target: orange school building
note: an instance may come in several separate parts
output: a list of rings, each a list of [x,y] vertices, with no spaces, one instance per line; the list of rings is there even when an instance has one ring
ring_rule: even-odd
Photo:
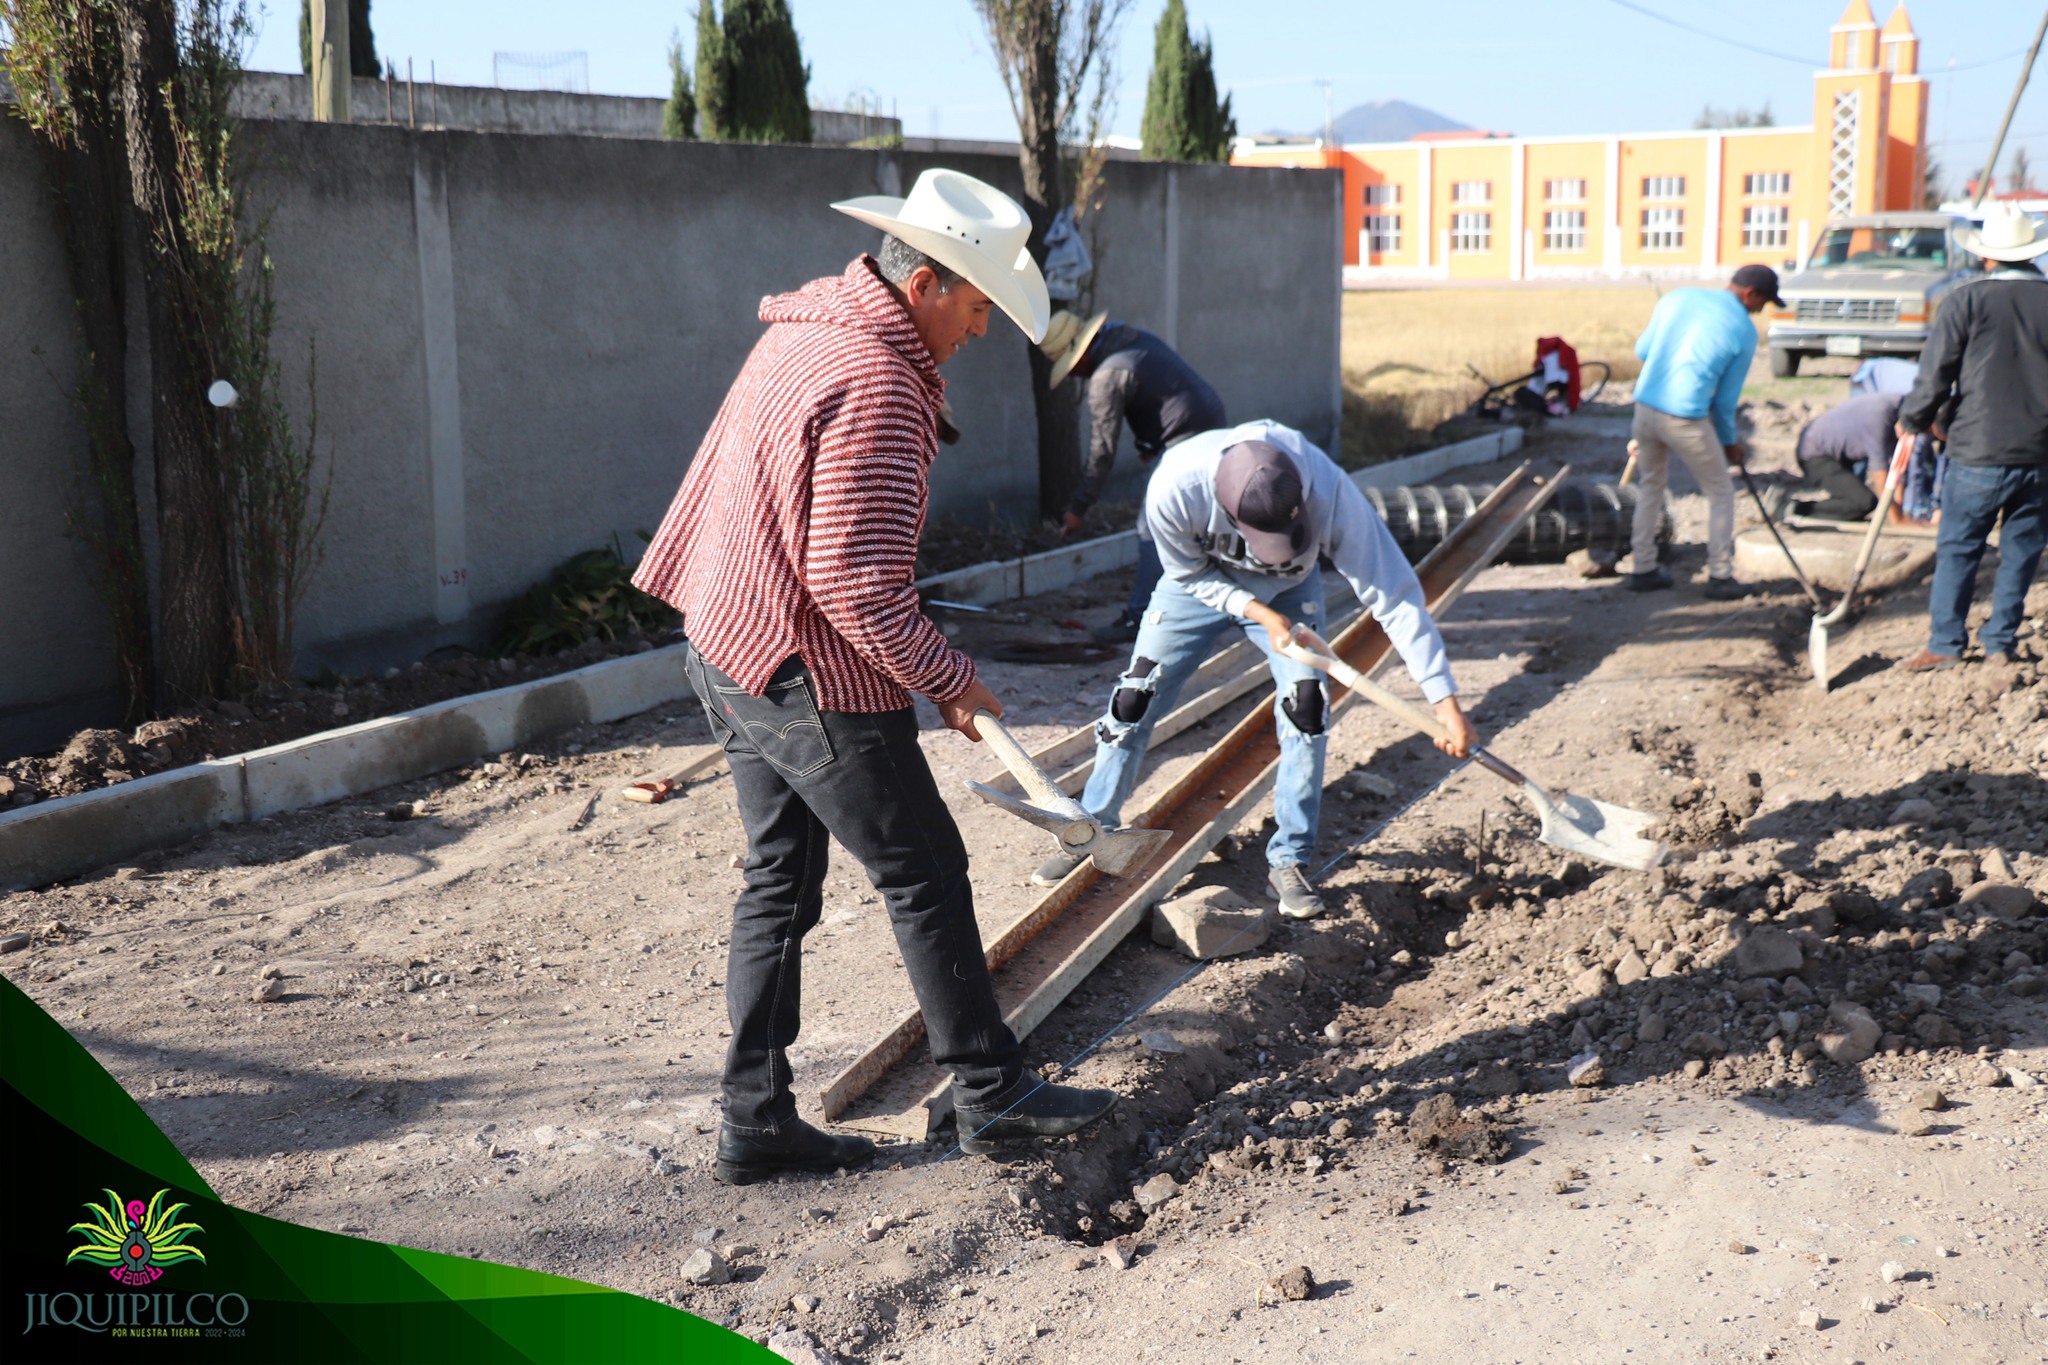
[[[1715,278],[1746,264],[1803,260],[1819,228],[1836,217],[1920,206],[1929,88],[1917,72],[1918,42],[1902,3],[1880,29],[1866,0],[1853,0],[1831,31],[1830,68],[1814,75],[1814,123],[1808,126],[1574,137],[1425,136],[1406,143],[1248,146],[1233,155],[1233,164],[1339,168],[1344,174],[1347,279],[1529,279],[1640,276]]]

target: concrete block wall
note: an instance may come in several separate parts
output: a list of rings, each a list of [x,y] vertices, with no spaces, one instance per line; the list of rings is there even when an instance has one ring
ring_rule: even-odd
[[[877,235],[827,207],[836,198],[903,191],[926,165],[949,164],[1021,194],[1014,158],[405,129],[268,120],[248,124],[254,210],[266,216],[279,314],[273,345],[295,417],[308,418],[307,358],[317,348],[319,455],[333,474],[331,510],[296,641],[300,672],[381,668],[443,644],[487,645],[504,605],[571,555],[616,539],[630,560],[661,517],[732,379],[760,334],[758,300],[841,269]],[[1099,306],[1173,339],[1218,386],[1234,417],[1273,416],[1328,442],[1336,433],[1338,254],[1332,172],[1112,163],[1096,235]],[[18,120],[0,118],[0,225],[8,306],[0,316],[0,580],[0,757],[58,744],[73,727],[109,716],[110,658],[86,549],[64,529],[83,465],[84,437],[66,396],[77,357],[62,253],[36,150]],[[934,467],[932,513],[981,523],[1036,515],[1035,427],[1022,335],[1002,320],[944,370],[965,436]],[[1142,475],[1127,441],[1111,496],[1133,497]],[[138,452],[148,466],[146,372],[134,377]]]

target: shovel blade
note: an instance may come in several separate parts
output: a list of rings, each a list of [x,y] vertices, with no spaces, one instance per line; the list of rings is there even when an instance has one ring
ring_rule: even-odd
[[[1829,691],[1831,683],[1828,661],[1828,628],[1817,613],[1812,620],[1809,631],[1809,653],[1816,683],[1823,692]]]
[[[1663,842],[1643,837],[1639,831],[1658,822],[1657,816],[1564,792],[1550,793],[1530,782],[1522,789],[1541,819],[1541,841],[1606,864],[1630,870],[1649,871],[1663,861],[1667,849]]]
[[[1172,830],[1132,828],[1102,831],[1089,853],[1097,870],[1109,876],[1122,877],[1141,870],[1173,836]]]

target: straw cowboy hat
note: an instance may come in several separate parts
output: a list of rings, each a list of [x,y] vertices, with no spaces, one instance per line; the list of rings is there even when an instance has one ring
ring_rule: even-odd
[[[1982,228],[1967,226],[1957,229],[1956,240],[1960,249],[1983,258],[2003,262],[2023,262],[2048,253],[2048,231],[2014,203],[1992,203],[1986,210]]]
[[[1041,352],[1054,362],[1048,381],[1048,387],[1057,388],[1079,363],[1106,320],[1107,312],[1100,312],[1084,322],[1073,312],[1063,309],[1053,315],[1044,336],[1038,343]]]
[[[997,189],[957,171],[936,168],[921,172],[907,197],[865,196],[832,204],[835,209],[879,229],[961,275],[998,305],[1035,342],[1044,336],[1051,306],[1040,268],[1028,253],[1029,219],[1017,203]]]

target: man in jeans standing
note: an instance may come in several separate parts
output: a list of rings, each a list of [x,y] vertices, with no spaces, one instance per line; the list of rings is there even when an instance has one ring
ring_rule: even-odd
[[[1382,521],[1346,473],[1297,431],[1275,422],[1257,421],[1192,437],[1167,453],[1148,487],[1146,509],[1164,567],[1139,627],[1130,668],[1118,681],[1097,729],[1096,762],[1080,804],[1105,824],[1115,824],[1136,783],[1151,734],[1218,638],[1236,628],[1265,653],[1278,693],[1274,707],[1281,752],[1274,793],[1275,832],[1267,846],[1268,888],[1284,917],[1310,920],[1326,908],[1311,878],[1327,747],[1328,696],[1323,673],[1283,655],[1297,621],[1319,631],[1325,620],[1320,560],[1327,557],[1382,628],[1452,739],[1438,746],[1461,759],[1478,737],[1460,707],[1441,635],[1427,610],[1420,582]],[[1038,884],[1057,884],[1083,861],[1062,850],[1032,874]]]
[[[1933,429],[1953,388],[1954,414],[1936,435],[1947,439],[1948,462],[1943,484],[1935,570],[1930,592],[1930,638],[1925,648],[1899,666],[1917,673],[1949,668],[1960,662],[1969,638],[1967,617],[1988,535],[2003,520],[1991,611],[1979,637],[1987,662],[2012,660],[2027,595],[2048,540],[2048,280],[2032,262],[2048,252],[2048,231],[2014,204],[1993,203],[1981,229],[1961,228],[1957,235],[1959,248],[1983,258],[1991,268],[1984,275],[1953,290],[1941,303],[1915,385],[1900,409],[1898,431],[1902,437]]]
[[[1660,300],[1635,350],[1643,365],[1636,381],[1632,436],[1637,446],[1640,493],[1633,513],[1632,572],[1625,581],[1633,591],[1668,589],[1675,582],[1668,568],[1659,565],[1657,534],[1662,522],[1670,454],[1676,452],[1695,476],[1708,501],[1707,597],[1718,600],[1739,599],[1746,592],[1733,576],[1734,484],[1728,468],[1745,459],[1734,425],[1740,393],[1758,343],[1752,315],[1779,301],[1777,274],[1765,265],[1745,265],[1736,271],[1726,289],[1674,289]]]
[[[831,837],[856,857],[885,901],[937,1064],[952,1071],[962,1146],[982,1152],[1002,1138],[1067,1135],[1098,1118],[1116,1102],[1114,1093],[1045,1084],[1028,1071],[994,994],[976,922],[965,847],[922,754],[910,692],[930,697],[947,725],[976,741],[975,712],[1003,710],[974,667],[920,611],[912,573],[940,434],[941,364],[986,329],[994,305],[1036,339],[1050,310],[1040,271],[1024,250],[1030,222],[1008,196],[957,171],[926,170],[905,199],[874,196],[833,206],[886,232],[878,258],[859,256],[842,273],[761,303],[767,329],[730,390],[633,581],[684,613],[688,675],[728,756],[748,841],[744,889],[735,906],[726,981],[731,1030],[715,1176],[742,1185],[788,1170],[827,1171],[868,1160],[872,1142],[821,1132],[797,1118],[786,1051],[798,1037],[802,938],[819,921]]]

